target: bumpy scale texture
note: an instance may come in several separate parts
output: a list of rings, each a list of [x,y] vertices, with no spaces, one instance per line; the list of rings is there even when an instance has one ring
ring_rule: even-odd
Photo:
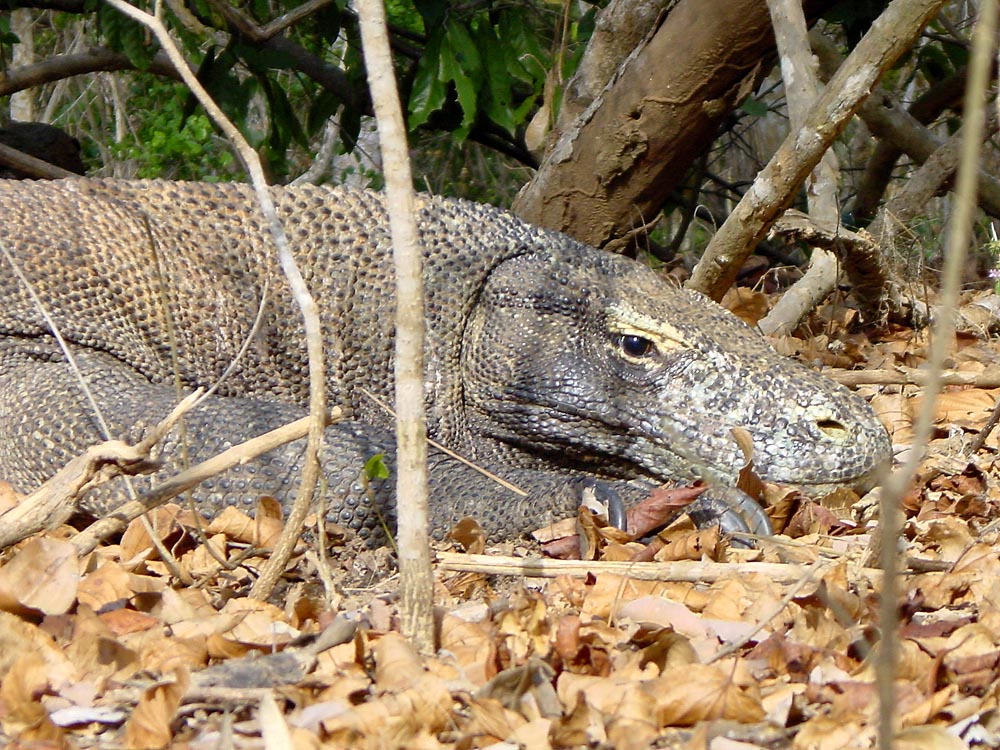
[[[522,498],[440,452],[431,451],[432,525],[438,536],[464,515],[475,515],[492,534],[511,535],[568,515],[577,499],[580,478],[597,477],[628,499],[665,480],[700,478],[730,484],[747,460],[732,433],[738,427],[751,434],[753,466],[762,477],[818,490],[840,485],[865,487],[890,454],[886,433],[867,404],[842,387],[775,352],[743,323],[710,301],[669,285],[639,263],[584,246],[563,235],[534,228],[499,210],[467,202],[422,197],[418,219],[423,243],[428,335],[425,391],[431,437],[529,492]],[[301,320],[276,261],[276,254],[248,186],[232,184],[67,180],[52,182],[0,182],[0,236],[68,341],[114,436],[134,440],[169,411],[176,399],[176,381],[186,388],[215,385],[248,338],[263,304],[263,322],[234,371],[187,422],[185,442],[192,463],[307,413],[307,366]],[[330,516],[373,540],[393,517],[390,482],[365,490],[360,479],[365,460],[379,452],[393,463],[392,419],[362,391],[392,403],[394,284],[388,223],[379,194],[338,188],[273,188],[273,195],[297,260],[321,309],[330,402],[344,408],[350,419],[327,429],[324,453],[324,497]],[[0,260],[0,477],[27,492],[103,435],[46,322],[4,258]],[[304,445],[299,441],[204,484],[194,498],[208,514],[230,504],[252,504],[261,493],[291,499]],[[123,497],[113,485],[87,500],[89,510],[100,514]],[[178,437],[163,447],[164,473],[180,466]]]

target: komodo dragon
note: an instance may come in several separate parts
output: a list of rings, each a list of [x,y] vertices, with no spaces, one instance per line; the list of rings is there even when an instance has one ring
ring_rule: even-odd
[[[589,483],[631,501],[665,480],[701,478],[731,484],[746,460],[732,430],[750,433],[754,469],[765,479],[819,489],[840,485],[866,488],[889,455],[888,436],[866,403],[837,384],[778,354],[734,316],[698,295],[676,289],[637,262],[584,246],[564,235],[534,228],[497,209],[463,201],[421,197],[418,218],[424,246],[427,332],[426,389],[429,436],[528,491],[522,498],[436,450],[431,451],[432,526],[438,536],[463,515],[475,515],[494,536],[518,533],[570,514],[582,487]],[[267,287],[264,321],[234,372],[186,423],[192,462],[305,414],[307,367],[301,324],[249,187],[241,185],[69,180],[50,182],[0,182],[0,240],[14,256],[68,341],[113,433],[133,441],[175,403],[175,370],[186,387],[214,385],[250,335]],[[374,505],[358,480],[365,460],[379,451],[393,457],[392,420],[364,392],[391,403],[394,287],[387,222],[381,197],[373,192],[305,186],[272,190],[290,242],[321,310],[330,402],[342,406],[350,418],[325,433],[324,470],[329,516],[373,540],[393,517],[390,483],[375,487]],[[103,436],[47,325],[5,259],[0,261],[0,476],[24,492]],[[194,497],[208,513],[268,494],[287,500],[300,468],[302,441],[204,484]],[[89,500],[89,510],[100,514],[117,498],[109,492]],[[167,469],[176,469],[176,441],[165,446]]]

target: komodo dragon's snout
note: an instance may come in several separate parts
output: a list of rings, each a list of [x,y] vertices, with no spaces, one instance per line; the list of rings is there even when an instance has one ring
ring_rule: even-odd
[[[748,458],[734,435],[748,433],[750,460],[764,478],[805,485],[866,485],[889,454],[888,437],[868,405],[841,387],[777,354],[737,319],[706,299],[672,288],[640,264],[586,247],[560,234],[538,230],[495,208],[460,201],[421,197],[418,220],[423,244],[427,323],[426,396],[430,437],[526,490],[521,496],[435,449],[430,452],[431,521],[438,536],[464,515],[475,515],[494,534],[513,535],[571,513],[583,480],[632,501],[660,480],[697,477],[730,484]],[[247,185],[71,180],[42,183],[0,182],[0,239],[52,315],[46,319],[5,259],[0,261],[0,477],[27,492],[88,446],[110,436],[134,440],[169,411],[176,398],[175,386],[220,386],[187,420],[183,439],[192,463],[303,415],[309,389],[302,323]],[[276,206],[322,316],[329,403],[341,406],[349,419],[328,429],[325,441],[325,499],[330,516],[373,540],[393,517],[391,482],[364,487],[359,478],[366,460],[379,452],[393,465],[392,419],[369,396],[392,402],[394,285],[388,224],[381,197],[369,191],[305,187],[272,189]],[[286,446],[201,485],[194,496],[206,511],[255,502],[262,493],[290,499],[302,464],[302,442]],[[63,335],[103,415],[101,427],[52,334],[50,319]],[[119,490],[105,488],[85,503],[98,514],[122,499]],[[178,469],[181,452],[176,435],[162,447],[167,472]]]

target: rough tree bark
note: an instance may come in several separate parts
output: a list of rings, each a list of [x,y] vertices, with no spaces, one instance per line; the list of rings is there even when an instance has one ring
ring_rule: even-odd
[[[621,249],[656,215],[693,162],[714,139],[720,125],[738,103],[752,91],[764,68],[761,61],[774,54],[774,43],[767,6],[758,0],[678,0],[646,43],[633,50],[604,89],[571,125],[553,135],[554,141],[536,175],[514,200],[514,211],[531,223],[562,230],[594,246]],[[808,4],[813,11],[830,3],[814,2]]]
[[[34,33],[34,23],[30,9],[16,9],[11,12],[10,21],[11,31],[21,40],[12,46],[12,56],[11,63],[12,67],[19,68],[35,63]],[[30,122],[36,120],[35,105],[35,92],[25,90],[14,93],[10,99],[10,119],[14,121]]]
[[[789,135],[713,238],[692,276],[689,286],[719,300],[733,282],[741,265],[768,231],[782,211],[789,206],[796,192],[884,73],[914,42],[921,31],[944,4],[944,0],[893,0],[867,33],[831,80],[801,129]]]

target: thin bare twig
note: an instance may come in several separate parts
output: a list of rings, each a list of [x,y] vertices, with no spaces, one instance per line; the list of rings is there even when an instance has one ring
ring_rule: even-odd
[[[396,303],[395,372],[397,456],[397,537],[399,548],[402,628],[421,652],[428,653],[434,649],[433,584],[429,542],[426,425],[423,387],[424,379],[424,305],[420,240],[415,217],[415,200],[404,121],[394,74],[383,0],[359,0],[357,4],[365,61],[385,168],[386,194],[396,278]]]
[[[997,5],[991,1],[980,5],[981,15],[974,32],[972,58],[964,105],[966,135],[962,147],[956,182],[955,209],[949,225],[942,278],[940,313],[935,322],[928,360],[928,377],[923,404],[913,427],[913,449],[904,464],[887,478],[882,489],[878,534],[874,537],[880,540],[880,566],[885,573],[880,594],[879,618],[881,638],[876,672],[880,705],[878,733],[880,750],[890,750],[896,728],[895,679],[898,672],[897,594],[900,563],[897,542],[902,530],[901,503],[923,457],[933,428],[937,395],[941,389],[941,373],[946,355],[952,348],[955,327],[953,314],[957,306],[959,288],[969,242],[976,201],[978,163],[984,125],[984,96],[988,85],[992,48],[997,22]]]
[[[437,567],[442,570],[456,572],[476,572],[488,574],[551,578],[563,575],[586,576],[602,573],[629,577],[638,580],[645,580],[710,583],[742,574],[759,574],[780,584],[794,584],[806,578],[810,569],[803,565],[776,563],[723,563],[698,561],[654,562],[563,560],[539,558],[525,558],[457,553],[437,552]],[[856,574],[872,582],[878,582],[882,577],[881,571],[870,568],[857,568]]]
[[[103,539],[122,530],[133,519],[212,477],[287,443],[300,439],[308,433],[312,420],[311,415],[234,446],[168,479],[141,495],[137,500],[126,503],[75,536],[72,541],[82,555],[88,553]],[[330,419],[331,424],[339,419],[339,410]]]
[[[257,598],[267,597],[290,558],[305,518],[310,510],[320,474],[319,456],[325,420],[326,400],[322,332],[315,302],[292,254],[287,237],[278,217],[259,158],[242,134],[215,103],[190,69],[159,15],[162,9],[158,0],[155,15],[147,13],[121,0],[108,0],[109,5],[151,30],[184,82],[215,123],[234,146],[250,176],[258,203],[276,245],[279,262],[303,319],[307,348],[310,385],[309,405],[311,424],[299,489],[283,534],[250,593]]]

